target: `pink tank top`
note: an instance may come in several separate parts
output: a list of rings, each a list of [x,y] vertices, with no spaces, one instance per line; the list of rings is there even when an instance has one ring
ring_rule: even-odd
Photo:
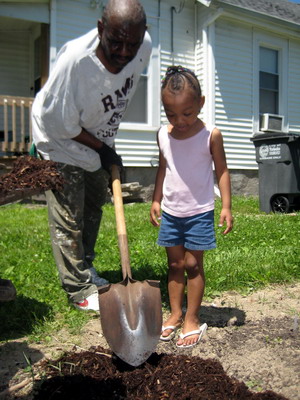
[[[163,211],[171,215],[178,217],[187,217],[206,212],[214,209],[214,189],[213,162],[210,150],[210,143],[211,133],[214,128],[208,129],[206,126],[196,134],[189,138],[181,140],[175,139],[168,133],[167,126],[163,126],[158,133],[158,140],[160,149],[166,161],[166,173],[163,185],[163,197],[161,206]]]

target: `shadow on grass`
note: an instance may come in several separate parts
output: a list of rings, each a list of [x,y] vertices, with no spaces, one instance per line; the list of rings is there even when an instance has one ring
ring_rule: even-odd
[[[44,354],[39,350],[29,346],[25,341],[21,342],[12,341],[2,344],[0,347],[1,371],[0,369],[0,398],[16,398],[11,396],[6,397],[3,392],[11,385],[11,381],[18,372],[25,369],[28,373],[33,365],[44,357]]]
[[[32,333],[37,324],[41,324],[47,318],[52,314],[52,307],[51,307],[45,303],[40,302],[34,299],[26,297],[18,294],[15,300],[8,302],[0,302],[0,341],[16,339],[26,336]]]

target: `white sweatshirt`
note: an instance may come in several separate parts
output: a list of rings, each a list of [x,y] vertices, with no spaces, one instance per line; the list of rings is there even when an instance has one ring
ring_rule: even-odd
[[[110,146],[112,146],[120,123],[128,105],[134,93],[141,74],[147,65],[151,52],[151,39],[147,31],[143,42],[135,58],[117,74],[113,74],[107,71],[96,55],[95,51],[99,43],[98,32],[96,28],[83,36],[66,43],[58,54],[56,62],[45,85],[37,95],[33,105],[32,112],[33,138],[38,150],[44,158],[80,167],[89,171],[96,171],[101,165],[99,155],[93,150],[71,139],[78,136],[83,128]]]

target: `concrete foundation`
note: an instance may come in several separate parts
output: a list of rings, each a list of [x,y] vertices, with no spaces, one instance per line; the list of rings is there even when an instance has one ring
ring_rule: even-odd
[[[259,192],[258,185],[258,170],[230,170],[230,174],[232,187],[232,194],[236,195],[253,196],[257,196]],[[155,167],[146,168],[130,167],[126,167],[125,171],[122,177],[122,182],[137,182],[144,187],[147,187],[154,184],[156,175],[157,168]]]
[[[231,183],[232,189],[232,194],[236,195],[251,196],[258,196],[259,192],[258,170],[230,170]]]

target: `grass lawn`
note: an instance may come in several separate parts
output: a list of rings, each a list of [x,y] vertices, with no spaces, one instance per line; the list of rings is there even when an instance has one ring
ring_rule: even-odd
[[[48,230],[46,207],[30,207],[20,204],[13,204],[0,207],[0,224],[1,228],[0,247],[1,254],[0,267],[0,278],[11,280],[17,289],[17,298],[14,302],[0,303],[0,340],[13,339],[27,335],[32,340],[47,340],[53,332],[65,327],[71,331],[79,332],[82,325],[91,318],[91,314],[78,311],[69,305],[65,294],[61,287],[53,257]],[[216,222],[217,249],[205,253],[206,288],[205,297],[211,298],[226,290],[234,290],[245,293],[269,284],[288,283],[300,280],[300,250],[299,246],[300,228],[300,214],[266,214],[259,211],[258,198],[233,197],[234,230],[226,236],[222,235],[222,229],[217,226],[221,202],[216,202]],[[133,278],[138,280],[157,279],[161,281],[161,287],[163,306],[168,308],[168,300],[166,284],[167,272],[165,250],[156,245],[158,230],[149,223],[150,203],[125,204],[125,213]],[[108,203],[104,208],[103,219],[96,248],[97,256],[94,265],[103,277],[114,283],[122,281],[115,225],[114,207]]]

